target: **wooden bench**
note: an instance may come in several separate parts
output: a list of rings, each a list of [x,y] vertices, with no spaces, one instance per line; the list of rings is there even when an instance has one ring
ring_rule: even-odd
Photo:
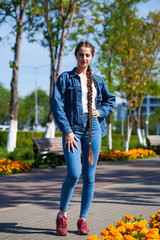
[[[148,135],[147,138],[147,144],[148,148],[153,149],[159,154],[160,152],[160,135]]]
[[[60,137],[57,137],[53,138],[32,138],[33,144],[34,157],[35,157],[34,167],[37,167],[42,164],[48,162],[50,166],[53,166],[53,162],[55,166],[55,157],[58,156],[63,156],[62,138]]]

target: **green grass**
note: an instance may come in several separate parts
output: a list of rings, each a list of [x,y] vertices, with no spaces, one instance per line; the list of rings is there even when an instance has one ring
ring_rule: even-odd
[[[27,163],[32,163],[34,162],[34,158],[33,147],[18,147],[13,151],[15,152],[7,153],[7,152],[5,147],[0,147],[0,159],[6,158],[7,159],[16,160],[20,160]]]

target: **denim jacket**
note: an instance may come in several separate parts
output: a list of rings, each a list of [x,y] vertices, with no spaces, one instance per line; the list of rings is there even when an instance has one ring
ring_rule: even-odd
[[[63,72],[57,79],[53,91],[51,102],[51,108],[55,121],[62,132],[65,134],[70,133],[68,132],[79,130],[79,131],[83,130],[83,116],[82,95],[81,82],[79,77],[74,68],[73,70],[68,72]],[[95,99],[95,106],[98,111],[100,116],[98,118],[101,128],[101,136],[103,137],[107,132],[107,126],[105,118],[108,114],[112,112],[115,104],[115,96],[110,93],[105,82],[98,76],[93,74],[94,82],[97,91],[97,95]]]

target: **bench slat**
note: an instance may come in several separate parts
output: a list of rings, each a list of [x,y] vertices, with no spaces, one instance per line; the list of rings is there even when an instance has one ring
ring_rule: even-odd
[[[160,146],[160,135],[148,135],[147,138],[148,139],[151,146]]]
[[[54,138],[32,138],[34,150],[35,156],[35,166],[39,166],[41,163],[43,159],[48,159],[49,162],[50,160],[50,167],[51,165],[53,160],[54,162],[54,157],[57,156],[62,156],[64,155],[63,151],[62,142],[62,137],[58,137]]]
[[[63,151],[62,143],[62,139],[61,137],[57,137],[55,138],[32,138],[33,143],[35,144],[39,151],[39,152],[44,151]]]

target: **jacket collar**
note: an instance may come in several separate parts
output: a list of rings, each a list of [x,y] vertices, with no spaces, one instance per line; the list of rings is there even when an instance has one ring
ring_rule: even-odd
[[[79,75],[77,74],[75,70],[76,70],[76,67],[72,69],[73,70],[69,72],[70,77],[73,77],[78,76],[79,78]],[[97,81],[96,76],[92,74],[92,76],[95,82],[97,83]]]
[[[75,72],[76,68],[76,67],[72,69],[73,70],[69,72],[70,77],[74,77],[79,75]]]

